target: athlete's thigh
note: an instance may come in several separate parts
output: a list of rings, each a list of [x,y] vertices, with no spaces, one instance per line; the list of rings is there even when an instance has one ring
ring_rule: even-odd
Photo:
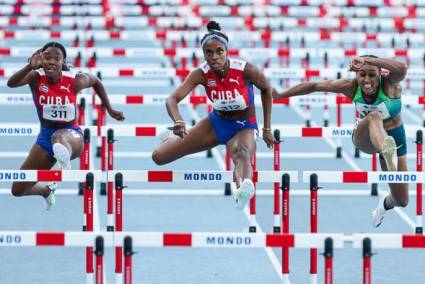
[[[81,133],[73,129],[58,129],[52,136],[51,140],[52,144],[65,142],[67,144],[71,146],[72,152],[71,159],[74,159],[79,156],[83,148],[83,137]]]
[[[161,157],[166,160],[173,159],[173,160],[183,156],[195,153],[215,147],[218,143],[214,130],[211,123],[208,118],[204,118],[189,130],[187,135],[183,139],[179,137],[175,136],[172,137],[163,142],[156,150]]]
[[[241,147],[248,149],[249,153],[252,155],[255,153],[256,149],[256,145],[255,132],[258,130],[251,128],[247,128],[240,131],[233,136],[227,143],[227,148],[230,153],[235,149]]]
[[[353,144],[361,151],[368,154],[372,154],[376,152],[376,151],[371,141],[369,133],[369,123],[367,119],[363,119],[359,121],[358,121],[356,126],[353,131]]]
[[[51,169],[56,162],[54,158],[50,156],[46,150],[45,150],[40,146],[36,144],[34,144],[31,149],[27,157],[23,163],[20,168],[22,170],[35,170],[39,169],[42,170],[47,169]]]
[[[49,155],[47,151],[40,146],[36,144],[34,144],[31,149],[27,157],[21,166],[19,170],[48,170],[52,168],[56,161]],[[24,186],[25,187],[30,187],[37,182],[14,182],[14,186],[20,187]]]

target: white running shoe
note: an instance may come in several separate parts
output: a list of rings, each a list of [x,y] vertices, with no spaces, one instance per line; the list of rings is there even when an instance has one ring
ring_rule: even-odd
[[[235,205],[237,209],[242,210],[247,204],[254,195],[255,189],[255,187],[253,183],[250,179],[244,179],[239,188],[236,189],[235,194],[235,200],[236,204]]]
[[[386,210],[384,206],[384,202],[386,197],[390,195],[388,194],[384,194],[380,196],[377,207],[372,211],[372,223],[375,228],[379,227],[381,225],[386,213]]]
[[[50,190],[50,192],[48,196],[44,198],[46,202],[46,210],[48,210],[49,211],[52,207],[56,205],[55,192],[56,188],[57,190],[58,185],[56,182],[52,182],[52,183],[47,184],[47,186]]]
[[[387,170],[391,172],[397,171],[398,166],[397,149],[396,143],[393,137],[391,136],[387,136],[384,140],[382,149],[382,153],[381,153],[385,161],[387,166]]]
[[[70,170],[71,168],[71,163],[69,150],[63,145],[59,143],[54,143],[52,147],[53,149],[54,157],[57,161],[57,163],[60,169],[63,170]]]

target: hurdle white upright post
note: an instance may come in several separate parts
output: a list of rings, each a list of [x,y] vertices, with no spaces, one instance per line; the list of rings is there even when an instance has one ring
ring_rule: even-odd
[[[281,222],[282,234],[289,234],[289,224],[290,204],[289,199],[290,201],[290,178],[289,174],[284,174],[282,177],[282,188],[281,186],[282,194],[282,215]],[[289,247],[282,247],[282,283],[286,284],[290,284],[289,275]]]
[[[124,284],[132,284],[132,257],[133,253],[132,246],[132,239],[129,235],[124,238],[124,244],[123,242],[124,250]]]
[[[249,228],[249,232],[254,233],[258,230],[257,229],[255,225],[256,215],[256,193],[254,190],[254,194],[250,201],[250,208],[249,206],[250,212],[250,218],[249,222],[250,224]],[[255,153],[252,157],[251,155],[251,163],[253,172],[257,171],[256,170],[256,157]],[[255,189],[257,184],[256,179],[253,175],[253,181]]]
[[[104,240],[102,236],[97,236],[95,240],[95,248],[96,262],[95,279],[95,283],[98,284],[103,284],[103,266],[104,246]]]
[[[85,189],[87,198],[86,206],[86,232],[93,232],[93,195],[94,177],[92,173],[88,173],[86,179],[86,185]],[[93,265],[93,246],[87,246],[86,249],[86,283],[93,283],[93,274],[94,270]]]
[[[106,174],[107,180],[107,231],[114,231],[113,216],[113,210],[114,212],[113,203],[113,182],[111,178],[109,176],[109,171],[113,171],[114,153],[113,155],[114,147],[114,133],[113,129],[108,129],[107,134],[107,176]]]
[[[371,239],[369,238],[364,238],[363,241],[363,249],[362,247],[363,253],[363,284],[371,284],[372,273],[371,268],[371,258],[372,254],[371,249]]]
[[[378,154],[374,153],[372,155],[372,171],[375,172],[377,171],[377,155]],[[377,183],[372,183],[371,186],[371,195],[374,196],[378,196],[378,192]]]
[[[325,280],[324,283],[327,284],[332,284],[333,282],[333,239],[331,238],[326,238],[325,241],[325,248],[324,253],[325,263],[324,268],[325,266],[324,276]]]
[[[123,218],[122,214],[123,198],[122,200],[123,194],[122,192],[123,188],[123,176],[120,172],[115,175],[115,232],[122,232],[123,228]],[[122,274],[123,268],[122,266],[123,262],[122,257],[123,253],[122,246],[116,246],[115,251],[115,268],[116,284],[122,284]]]
[[[279,183],[277,182],[275,183],[274,184],[274,212],[273,210],[274,218],[274,223],[273,232],[275,233],[279,233],[281,232],[280,221],[280,198]],[[276,171],[280,171],[280,132],[278,129],[274,130],[274,137],[276,141],[276,143],[274,143],[274,170]]]
[[[318,178],[316,174],[312,174],[310,177],[310,217],[311,227],[310,232],[315,235],[318,231]],[[310,268],[311,284],[317,284],[317,248],[310,248]]]
[[[416,226],[415,230],[416,234],[423,234],[422,215],[422,183],[417,183],[416,186]],[[423,151],[423,133],[420,129],[416,133],[416,140],[415,142],[417,147],[416,148],[416,171],[418,172],[422,172],[423,168],[423,157],[422,159]]]

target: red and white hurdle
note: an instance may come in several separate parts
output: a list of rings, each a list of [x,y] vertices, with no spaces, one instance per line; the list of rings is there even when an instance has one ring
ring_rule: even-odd
[[[82,171],[38,170],[0,170],[0,182],[13,182],[17,181],[22,182],[28,181],[29,182],[52,182],[71,181],[84,182],[84,193],[83,210],[84,220],[83,231],[89,232],[93,232],[94,228],[94,214],[93,210],[94,206],[93,190],[95,181],[103,178],[103,174],[99,171]],[[7,243],[18,245],[22,242],[25,245],[57,245],[64,244],[65,238],[58,236],[53,233],[40,234],[33,236],[29,233],[24,232],[17,236],[8,235],[4,236],[0,234],[0,247],[4,241]],[[93,283],[93,246],[86,245],[86,283]],[[103,249],[96,248],[96,265],[103,255]],[[96,242],[99,246],[101,244]]]

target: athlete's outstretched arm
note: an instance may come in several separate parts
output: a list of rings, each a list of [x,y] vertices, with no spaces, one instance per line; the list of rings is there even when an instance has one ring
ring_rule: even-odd
[[[294,96],[304,95],[309,94],[315,92],[324,92],[341,93],[348,97],[352,97],[355,91],[356,85],[354,80],[339,79],[337,80],[330,80],[315,82],[304,82],[294,86],[280,93],[275,89],[273,87],[273,98],[277,99],[286,98]]]
[[[274,138],[271,132],[271,123],[272,101],[272,92],[271,88],[264,75],[259,69],[259,68],[252,64],[248,63],[247,64],[244,71],[244,75],[248,82],[252,83],[261,91],[261,95],[263,111],[263,138],[269,148],[273,148],[274,142]]]
[[[187,134],[186,130],[185,123],[178,109],[178,103],[183,99],[198,85],[203,83],[203,77],[202,70],[198,68],[192,71],[178,88],[172,92],[170,96],[166,100],[166,108],[168,113],[174,124],[173,130],[174,134],[179,136],[183,138]]]
[[[83,89],[92,87],[101,100],[104,106],[108,112],[110,116],[119,121],[123,121],[125,118],[122,112],[114,110],[111,105],[103,85],[99,78],[91,74],[87,73],[77,73],[75,84],[74,89],[75,87],[75,94],[79,93]]]
[[[350,63],[350,71],[358,71],[363,65],[367,64],[379,67],[379,68],[383,68],[389,71],[389,75],[384,78],[393,84],[398,83],[404,79],[407,73],[407,65],[403,63],[387,58],[379,58],[369,57],[355,57]]]
[[[37,68],[41,65],[42,56],[42,52],[40,48],[33,54],[29,60],[28,64],[26,64],[23,68],[19,70],[15,73],[8,79],[7,86],[11,88],[19,87],[22,86],[33,83],[35,79],[39,78],[38,77],[38,73],[33,70]]]

